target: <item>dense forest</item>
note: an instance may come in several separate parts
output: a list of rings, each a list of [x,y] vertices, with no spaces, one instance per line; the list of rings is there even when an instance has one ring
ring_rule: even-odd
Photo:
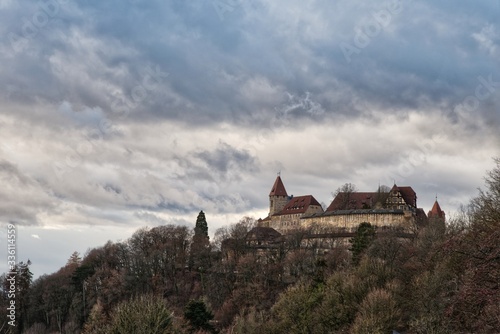
[[[58,272],[33,280],[29,262],[17,265],[16,289],[17,327],[8,326],[8,276],[4,274],[0,305],[0,332],[6,333],[319,333],[429,333],[499,333],[500,326],[500,159],[495,159],[496,167],[485,176],[485,184],[460,213],[447,221],[445,230],[431,224],[415,230],[412,238],[402,238],[395,234],[378,234],[371,224],[362,224],[355,236],[346,242],[334,241],[329,251],[324,251],[312,243],[305,247],[301,241],[311,231],[297,231],[278,246],[268,250],[249,246],[246,237],[257,222],[247,217],[232,225],[218,230],[211,241],[208,236],[207,217],[200,211],[194,229],[171,225],[140,229],[124,242],[110,242],[99,248],[91,249],[83,256],[75,252]]]

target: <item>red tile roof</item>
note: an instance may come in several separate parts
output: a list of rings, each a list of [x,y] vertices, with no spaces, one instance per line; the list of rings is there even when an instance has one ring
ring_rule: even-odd
[[[441,209],[439,204],[437,200],[436,200],[431,210],[429,211],[428,216],[430,218],[439,218],[443,219],[445,218],[445,214]]]
[[[286,204],[282,211],[281,211],[275,215],[278,215],[305,213],[310,205],[321,206],[321,204],[311,195],[302,196],[294,197]]]
[[[270,196],[288,196],[285,188],[280,176],[277,176],[277,177],[269,195]]]
[[[395,184],[391,190],[391,192],[398,190],[407,204],[413,207],[417,207],[416,206],[417,197],[415,192],[412,188],[411,186],[402,186],[400,187],[396,185]]]
[[[345,210],[354,210],[371,208],[375,203],[378,193],[376,192],[354,192],[350,193],[340,192],[334,199],[329,206],[326,211]]]
[[[272,228],[268,227],[254,227],[247,233],[246,237],[246,241],[259,241],[266,240],[268,241],[276,239],[280,237],[281,235],[279,232]]]

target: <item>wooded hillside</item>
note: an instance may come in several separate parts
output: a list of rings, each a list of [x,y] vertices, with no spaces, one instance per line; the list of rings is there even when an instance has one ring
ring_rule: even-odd
[[[312,244],[308,247],[300,247],[300,241],[309,231],[299,231],[278,247],[268,250],[247,246],[246,235],[256,224],[250,217],[217,231],[214,240],[208,240],[206,216],[201,212],[194,229],[172,225],[138,229],[126,242],[110,242],[81,256],[75,252],[58,272],[33,280],[28,263],[19,264],[16,300],[18,322],[15,328],[7,325],[8,285],[5,274],[2,278],[3,288],[0,298],[0,325],[2,333],[316,333],[389,333],[393,330],[403,333],[499,333],[500,324],[500,159],[496,159],[496,168],[487,174],[485,186],[464,209],[462,214],[449,220],[445,231],[431,226],[419,229],[413,238],[401,238],[396,235],[371,233],[369,225],[360,226],[359,233],[347,243],[333,242],[329,252],[320,251]],[[230,253],[224,251],[227,240],[231,241]]]

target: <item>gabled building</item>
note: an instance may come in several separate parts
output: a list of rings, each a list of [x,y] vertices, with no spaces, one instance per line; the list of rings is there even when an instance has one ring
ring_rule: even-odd
[[[298,196],[296,197],[288,195],[280,176],[278,175],[270,192],[269,197],[270,209],[269,214],[266,218],[259,220],[259,224],[262,226],[273,228],[281,233],[285,233],[291,230],[297,229],[301,227],[301,218],[304,216],[323,212],[323,209],[321,205],[312,195]]]
[[[274,229],[269,227],[258,226],[251,229],[247,234],[245,238],[246,245],[249,246],[258,248],[259,247],[272,247],[278,245],[282,242],[281,234]]]
[[[326,210],[322,209],[321,204],[311,195],[300,196],[296,197],[288,196],[282,180],[278,175],[269,195],[270,210],[267,217],[259,221],[261,226],[273,228],[280,233],[285,234],[300,228],[309,228],[325,226],[334,227],[347,232],[353,231],[363,222],[368,222],[380,228],[394,228],[404,231],[409,231],[427,224],[429,220],[423,209],[417,207],[417,196],[412,187],[394,185],[389,192],[340,192],[333,200]],[[434,221],[438,219],[444,223],[444,214],[436,200],[433,208],[429,213],[429,217]]]
[[[353,210],[370,209],[375,207],[378,201],[379,194],[374,192],[340,192],[334,199],[325,211],[349,210]]]
[[[395,184],[389,192],[342,192],[338,193],[329,206],[326,211],[349,210],[378,209],[409,210],[417,208],[417,197],[415,191],[409,186],[400,187]]]
[[[323,225],[333,226],[345,231],[353,231],[363,222],[367,222],[380,228],[394,228],[404,231],[409,231],[421,225],[425,225],[427,218],[423,209],[417,207],[417,195],[411,186],[400,186],[394,185],[389,192],[352,192],[348,193],[342,192],[337,195],[324,213],[305,216],[302,219],[304,227],[325,226]]]
[[[384,204],[386,208],[406,210],[413,210],[417,208],[417,196],[415,192],[412,187],[408,186],[399,187],[395,184],[390,191],[388,196]]]

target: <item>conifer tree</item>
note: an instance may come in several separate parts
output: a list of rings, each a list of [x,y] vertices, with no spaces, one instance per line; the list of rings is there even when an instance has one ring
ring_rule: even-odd
[[[354,265],[358,265],[361,259],[361,257],[364,252],[369,246],[375,237],[375,227],[368,222],[364,222],[359,225],[355,236],[348,241],[351,243],[352,260]]]
[[[216,333],[216,331],[210,322],[214,317],[212,313],[207,308],[203,300],[191,300],[186,306],[184,316],[189,322],[191,327],[192,332],[197,332],[201,330],[211,333]]]
[[[201,210],[197,217],[195,228],[194,233],[195,231],[195,237],[204,237],[208,239],[209,238],[208,233],[208,227],[205,215],[206,214],[202,211]]]
[[[66,264],[68,266],[74,266],[78,267],[81,263],[82,260],[79,253],[80,252],[74,251],[68,260]]]
[[[208,232],[208,226],[204,212],[200,211],[197,218],[192,242],[191,247],[191,254],[189,263],[190,267],[200,271],[201,274],[209,266],[210,254],[210,246]]]

